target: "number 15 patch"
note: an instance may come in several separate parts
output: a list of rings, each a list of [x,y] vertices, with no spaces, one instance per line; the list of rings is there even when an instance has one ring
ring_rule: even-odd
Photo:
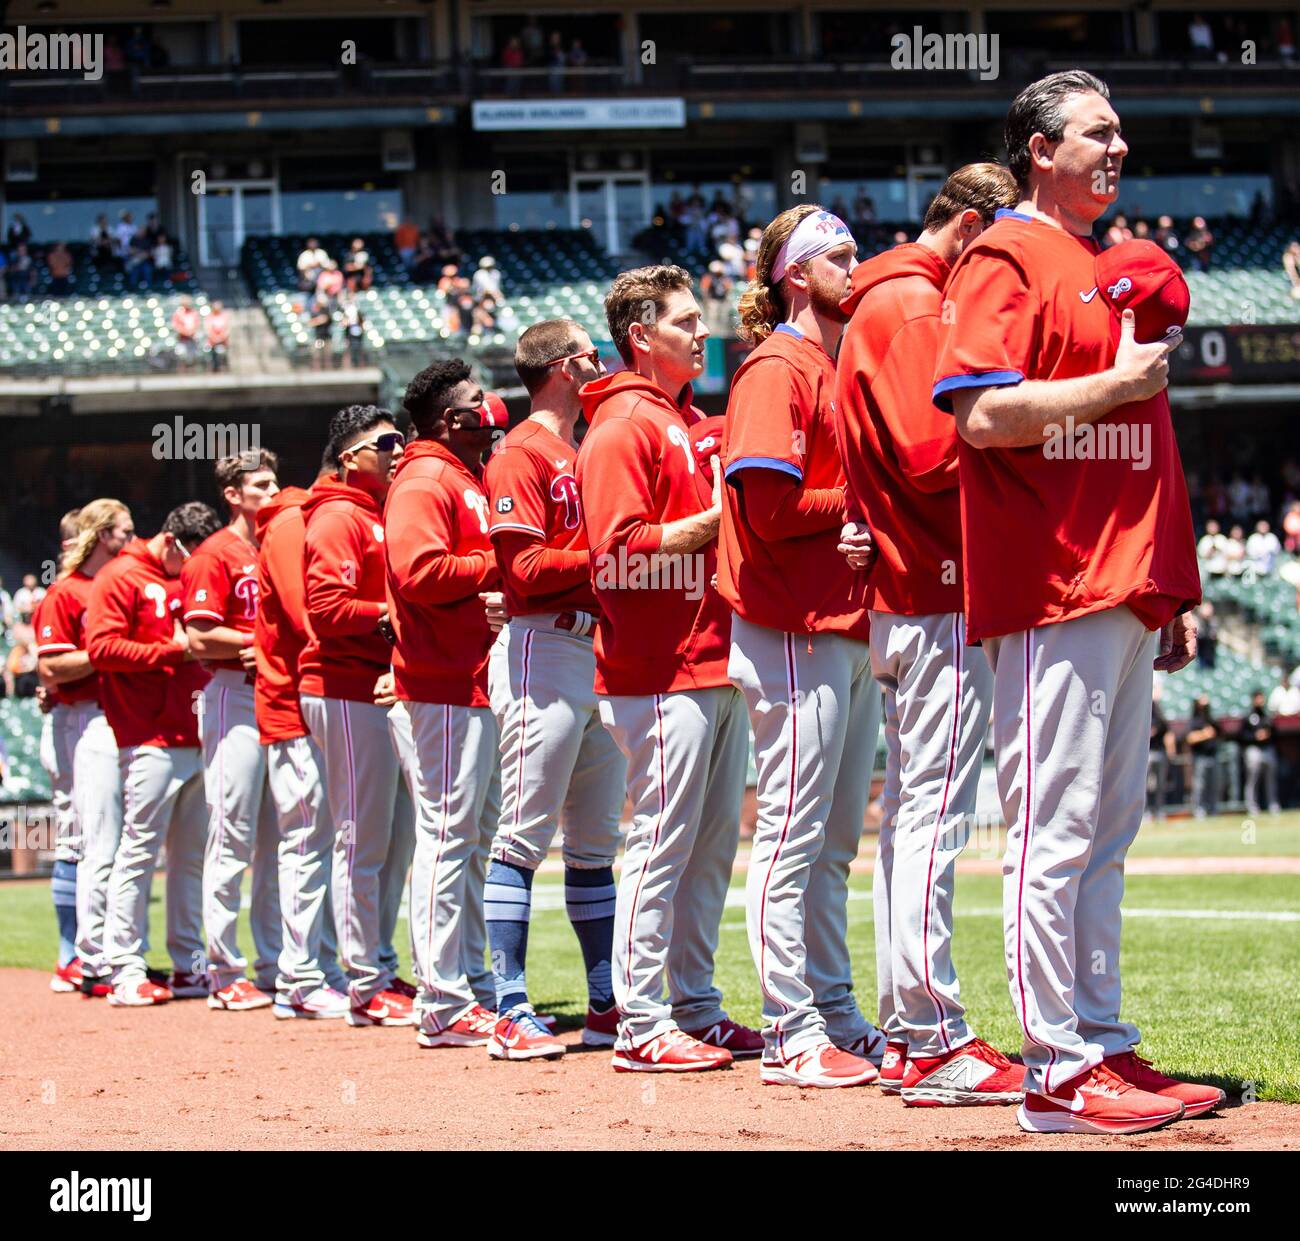
[[[503,514],[511,512],[514,507],[514,501],[512,497],[508,496],[502,496],[497,499],[495,506],[497,512]]]

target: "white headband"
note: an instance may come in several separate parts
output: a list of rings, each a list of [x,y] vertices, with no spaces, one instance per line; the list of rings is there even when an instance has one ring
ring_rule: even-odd
[[[804,217],[778,252],[771,273],[771,282],[774,287],[782,280],[791,264],[803,262],[846,242],[856,244],[849,228],[839,217],[829,211],[819,210]]]

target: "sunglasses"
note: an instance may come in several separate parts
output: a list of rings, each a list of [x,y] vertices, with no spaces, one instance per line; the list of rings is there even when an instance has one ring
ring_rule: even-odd
[[[553,366],[571,360],[587,359],[591,364],[597,365],[599,356],[598,349],[593,347],[592,349],[558,358],[551,361],[545,364],[547,366]]]
[[[399,432],[389,432],[380,434],[372,439],[353,445],[350,450],[355,453],[365,449],[372,449],[382,454],[391,454],[397,448],[405,445],[405,436]]]

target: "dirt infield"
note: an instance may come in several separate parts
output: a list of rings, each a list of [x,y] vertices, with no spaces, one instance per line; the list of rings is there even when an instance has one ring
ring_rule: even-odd
[[[1300,1108],[1264,1103],[1228,1107],[1218,1116],[1179,1123],[1155,1134],[1126,1138],[1036,1137],[1019,1132],[1011,1109],[908,1109],[870,1087],[841,1091],[801,1091],[761,1087],[752,1060],[727,1071],[682,1077],[616,1074],[608,1067],[609,1052],[577,1051],[554,1064],[492,1063],[482,1049],[421,1051],[410,1030],[353,1029],[340,1022],[276,1022],[267,1010],[249,1013],[210,1012],[201,1001],[178,1001],[156,1010],[131,1011],[48,991],[45,973],[5,969],[0,978],[8,1009],[0,1046],[0,1147],[7,1149],[646,1149],[1068,1149],[1073,1148],[1300,1149]]]

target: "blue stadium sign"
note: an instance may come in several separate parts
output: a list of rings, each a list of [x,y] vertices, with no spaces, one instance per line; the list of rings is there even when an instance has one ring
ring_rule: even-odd
[[[582,99],[503,101],[477,101],[473,102],[472,123],[475,131],[668,128],[684,128],[686,123],[685,101],[681,98],[629,98],[625,99]]]

